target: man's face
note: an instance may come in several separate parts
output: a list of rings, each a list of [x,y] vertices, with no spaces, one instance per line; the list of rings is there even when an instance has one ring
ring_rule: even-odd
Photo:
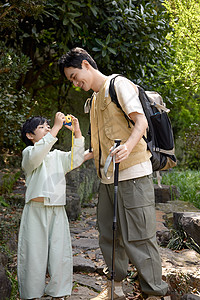
[[[92,87],[92,75],[90,71],[90,66],[87,62],[83,61],[82,65],[82,69],[72,67],[66,68],[64,68],[64,71],[65,75],[69,81],[71,81],[77,88],[77,86],[86,91],[90,90]]]
[[[45,122],[44,124],[38,125],[34,132],[34,134],[30,133],[26,134],[29,136],[27,136],[33,143],[33,145],[36,141],[37,142],[45,136],[51,129],[49,125]]]

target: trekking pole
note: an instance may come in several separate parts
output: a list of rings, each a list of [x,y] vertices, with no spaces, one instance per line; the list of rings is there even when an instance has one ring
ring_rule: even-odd
[[[114,201],[113,220],[113,234],[112,253],[112,261],[111,280],[111,300],[115,299],[114,298],[114,286],[115,260],[115,243],[117,224],[117,203],[118,185],[118,181],[119,167],[119,163],[115,163],[114,180]],[[116,146],[116,147],[120,145],[121,140],[117,140],[119,139],[115,140]]]

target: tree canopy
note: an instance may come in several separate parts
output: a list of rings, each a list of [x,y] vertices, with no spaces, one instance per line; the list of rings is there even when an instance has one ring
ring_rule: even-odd
[[[200,124],[200,46],[200,33],[199,29],[200,15],[200,5],[199,1],[193,0],[172,0],[164,2],[170,16],[170,23],[172,30],[167,34],[166,38],[170,43],[170,45],[173,50],[170,60],[169,68],[165,72],[165,82],[168,90],[171,90],[174,94],[174,108],[173,118],[176,125],[177,139],[182,146],[184,159],[183,162],[188,161],[187,165],[192,168],[199,168],[200,154],[199,155],[200,141],[200,132],[199,128]]]
[[[199,92],[200,74],[200,67],[199,63],[200,59],[200,33],[199,29],[200,15],[200,5],[199,1],[193,0],[187,1],[189,0],[172,0],[170,1],[166,1],[165,5],[169,12],[170,16],[170,23],[173,29],[166,37],[173,45],[175,49],[175,56],[176,62],[174,65],[174,81],[181,81],[185,82],[184,87],[189,90]]]
[[[147,67],[147,63],[155,64],[159,57],[164,59],[164,37],[168,31],[168,25],[165,15],[165,10],[160,1],[127,1],[121,0],[117,1],[101,0],[92,1],[88,0],[72,1],[67,0],[63,1],[57,0],[35,1],[14,0],[1,3],[1,26],[0,30],[3,43],[1,49],[1,77],[3,82],[7,81],[6,77],[13,73],[15,78],[10,77],[8,86],[2,90],[1,105],[1,115],[3,120],[8,112],[9,101],[4,99],[13,100],[12,110],[8,113],[13,117],[17,112],[19,121],[28,113],[47,113],[49,107],[53,108],[48,117],[57,110],[62,110],[67,103],[70,105],[68,97],[71,85],[67,85],[57,70],[57,59],[65,52],[76,45],[86,48],[97,60],[100,70],[107,74],[113,72],[125,74],[139,83],[148,72],[153,77],[154,70]],[[6,125],[3,129],[3,145],[7,148],[14,142],[8,138],[7,129],[11,127],[11,118],[6,118]],[[20,96],[26,88],[26,93],[24,97]],[[24,61],[22,69],[20,61]]]
[[[198,125],[199,103],[199,53],[198,49],[199,39],[198,25],[199,17],[199,4],[194,0],[162,0],[93,0],[81,0],[77,1],[65,0],[8,0],[0,2],[0,82],[1,86],[0,95],[0,113],[1,129],[0,148],[6,150],[21,150],[23,146],[20,142],[19,133],[20,125],[29,115],[38,114],[51,118],[57,110],[76,112],[78,117],[85,118],[81,113],[78,99],[85,99],[85,95],[60,76],[57,66],[58,58],[72,47],[79,46],[85,48],[96,60],[100,71],[108,75],[112,73],[122,73],[147,89],[155,89],[163,95],[171,111],[170,115],[174,126],[176,136],[183,136],[186,129],[196,122]]]

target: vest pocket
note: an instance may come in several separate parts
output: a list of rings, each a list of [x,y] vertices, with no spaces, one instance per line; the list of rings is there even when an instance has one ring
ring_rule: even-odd
[[[114,141],[116,139],[121,139],[123,144],[127,139],[128,139],[132,131],[132,129],[128,127],[125,118],[120,109],[116,107],[117,106],[113,103],[109,103],[104,111],[102,111],[103,120],[104,130],[106,136],[110,141]]]
[[[125,208],[125,213],[127,222],[128,234],[128,241],[139,241],[147,239],[153,237],[156,233],[156,227],[155,212],[155,208],[152,204],[152,206],[147,206],[132,208]]]

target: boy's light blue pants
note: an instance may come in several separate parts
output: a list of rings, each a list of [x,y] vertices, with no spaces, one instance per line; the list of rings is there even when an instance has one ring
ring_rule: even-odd
[[[39,298],[45,294],[55,297],[59,297],[71,294],[72,286],[72,275],[73,267],[71,241],[68,220],[64,206],[46,206],[42,203],[30,201],[24,208],[21,221],[19,234],[18,247],[18,281],[20,296],[23,299]],[[50,276],[50,281],[46,285],[46,274],[47,270]]]

